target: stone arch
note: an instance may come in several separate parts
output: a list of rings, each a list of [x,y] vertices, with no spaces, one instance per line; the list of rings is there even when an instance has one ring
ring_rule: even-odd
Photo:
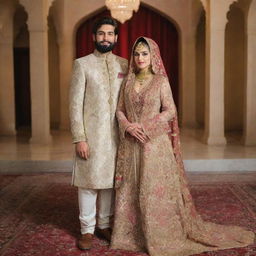
[[[256,0],[252,0],[252,1],[249,8],[248,17],[247,25],[248,31],[252,31],[255,32],[256,30]]]
[[[49,11],[51,7],[55,4],[57,0],[48,0],[48,3]]]
[[[180,48],[180,40],[181,36],[180,35],[181,31],[180,27],[174,19],[153,7],[152,7],[147,4],[142,3],[141,6],[144,10],[145,11],[146,9],[160,16],[172,25],[176,32],[177,37],[177,51],[174,52],[177,53],[178,58],[177,59],[177,65],[174,65],[177,66],[177,70],[175,67],[174,76],[170,76],[171,82],[173,84],[177,84],[177,87],[173,87],[173,91],[175,100],[175,102],[180,104],[180,97],[178,97],[180,94],[180,74],[181,69],[180,66],[181,61]],[[104,8],[102,8],[97,10],[89,16],[85,17],[78,22],[74,31],[75,35],[77,32],[79,27],[85,22],[99,13],[99,12],[104,11]],[[176,56],[174,56],[175,61],[176,60]]]
[[[203,5],[205,12],[207,9],[207,0],[201,0],[199,1],[202,3],[202,7]]]
[[[201,2],[203,6],[205,11],[207,11],[207,0],[200,0],[200,2]],[[238,0],[231,0],[230,2],[230,6],[235,2],[240,1]]]
[[[14,16],[14,27],[13,25],[14,33],[13,35],[15,40],[16,36],[17,37],[20,32],[20,31],[22,28],[23,30],[25,25],[27,29],[28,14],[24,6],[18,3],[15,9]],[[22,14],[18,17],[17,18],[17,13],[19,12]],[[15,19],[18,19],[16,22]]]
[[[158,8],[156,4],[155,6],[151,4],[151,5],[146,2],[148,1],[142,1],[141,4],[146,7],[154,11],[167,19],[172,23],[174,24],[178,32],[180,38],[181,34],[182,28],[182,26],[179,21],[170,15],[169,15],[167,11],[159,8]],[[102,12],[102,11],[107,8],[103,5],[93,10],[87,15],[80,17],[75,23],[73,27],[73,38],[74,40],[78,29],[80,25],[86,21],[88,19],[94,16],[98,13]],[[57,0],[53,0],[55,1]]]
[[[107,7],[103,6],[99,8],[95,10],[94,10],[89,14],[83,17],[82,17],[78,20],[77,21],[74,25],[73,30],[73,36],[74,48],[75,46],[75,40],[78,29],[81,25],[82,24],[87,20],[94,16],[95,16],[99,13],[100,13],[105,10],[107,9],[105,8]]]
[[[23,8],[25,12],[29,15],[29,11],[30,11],[28,8],[27,0],[18,0],[17,2],[17,6],[19,6]],[[28,20],[27,21],[28,23]]]
[[[231,10],[232,6],[233,5],[238,2],[240,1],[238,0],[231,0],[229,6],[229,12]]]
[[[166,69],[169,76],[170,82],[172,85],[173,93],[175,102],[178,104],[179,100],[178,96],[179,94],[179,68],[178,64],[179,50],[178,52],[179,37],[177,29],[175,25],[167,19],[154,10],[142,4],[138,13],[134,14],[132,19],[125,24],[120,26],[119,42],[115,48],[114,52],[121,56],[129,59],[133,41],[144,33],[145,36],[151,37],[164,48],[161,49],[163,61],[166,65]],[[91,39],[91,34],[92,24],[98,16],[109,15],[104,9],[100,14],[97,14],[86,20],[80,26],[77,31],[76,46],[77,47],[76,54],[76,58],[81,57],[90,53],[94,50],[94,45]],[[160,28],[155,26],[148,28],[148,23],[144,21],[136,28],[137,23],[140,22],[141,17],[145,17],[150,24],[156,23],[160,25]],[[128,32],[133,28],[132,33]],[[160,31],[165,32],[162,35]],[[173,46],[169,49],[169,45]],[[171,56],[172,58],[168,58],[167,56]],[[129,38],[129,40],[123,40]]]
[[[56,43],[59,43],[61,35],[61,26],[60,21],[61,23],[59,16],[61,12],[58,5],[58,0],[48,0],[49,6],[48,13],[47,17],[48,29],[50,29],[50,25],[55,31],[56,35]]]
[[[134,14],[132,19],[125,24],[120,26],[119,42],[115,48],[114,52],[121,56],[129,59],[133,41],[144,33],[145,36],[152,37],[159,44],[163,60],[166,66],[167,72],[169,75],[170,82],[172,85],[173,93],[175,102],[178,104],[179,100],[179,44],[180,39],[178,31],[174,23],[158,12],[144,4],[141,4],[139,12]],[[80,57],[91,53],[94,49],[94,45],[91,39],[91,34],[92,24],[97,17],[101,17],[109,14],[104,9],[99,15],[97,14],[93,16],[89,19],[82,23],[77,31],[76,45],[77,49],[76,53],[76,57]],[[141,21],[142,16],[147,20]],[[160,26],[153,26],[153,24],[158,24]],[[146,24],[152,24],[150,27]],[[128,38],[130,40],[123,40]]]

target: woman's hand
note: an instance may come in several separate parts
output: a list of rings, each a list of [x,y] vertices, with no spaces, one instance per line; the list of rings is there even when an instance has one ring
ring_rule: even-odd
[[[137,123],[132,123],[126,130],[130,135],[134,137],[139,141],[144,144],[145,143],[149,140],[148,136],[145,134],[143,130],[141,125]]]
[[[82,158],[86,160],[89,158],[89,147],[87,143],[83,141],[76,143],[75,150],[78,155]]]

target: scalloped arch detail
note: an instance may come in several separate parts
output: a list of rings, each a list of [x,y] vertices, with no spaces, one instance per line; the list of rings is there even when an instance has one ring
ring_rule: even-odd
[[[207,1],[209,0],[200,0],[206,12],[207,6]],[[229,0],[230,2],[229,6],[231,6],[234,2],[238,2],[240,0]]]

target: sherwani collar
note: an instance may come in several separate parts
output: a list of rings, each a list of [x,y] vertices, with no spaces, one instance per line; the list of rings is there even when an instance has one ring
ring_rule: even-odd
[[[93,54],[97,57],[101,58],[105,60],[108,60],[112,58],[113,56],[113,55],[112,51],[110,51],[105,53],[101,53],[96,49],[95,49]]]

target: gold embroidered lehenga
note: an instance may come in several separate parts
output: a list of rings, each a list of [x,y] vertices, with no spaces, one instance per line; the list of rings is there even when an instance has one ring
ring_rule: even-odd
[[[115,181],[116,191],[116,199],[114,225],[112,237],[111,248],[138,251],[146,251],[152,256],[182,256],[220,249],[246,246],[253,242],[255,233],[236,226],[225,226],[203,221],[196,211],[188,186],[185,174],[180,151],[176,109],[174,104],[170,87],[160,55],[157,44],[151,39],[145,38],[150,48],[152,69],[154,76],[150,84],[138,93],[134,90],[135,74],[135,66],[132,56],[127,80],[121,90],[117,111],[117,115],[119,123],[121,140],[119,148]],[[140,144],[125,131],[129,124],[135,122],[142,124],[144,130],[150,139],[145,145]]]

